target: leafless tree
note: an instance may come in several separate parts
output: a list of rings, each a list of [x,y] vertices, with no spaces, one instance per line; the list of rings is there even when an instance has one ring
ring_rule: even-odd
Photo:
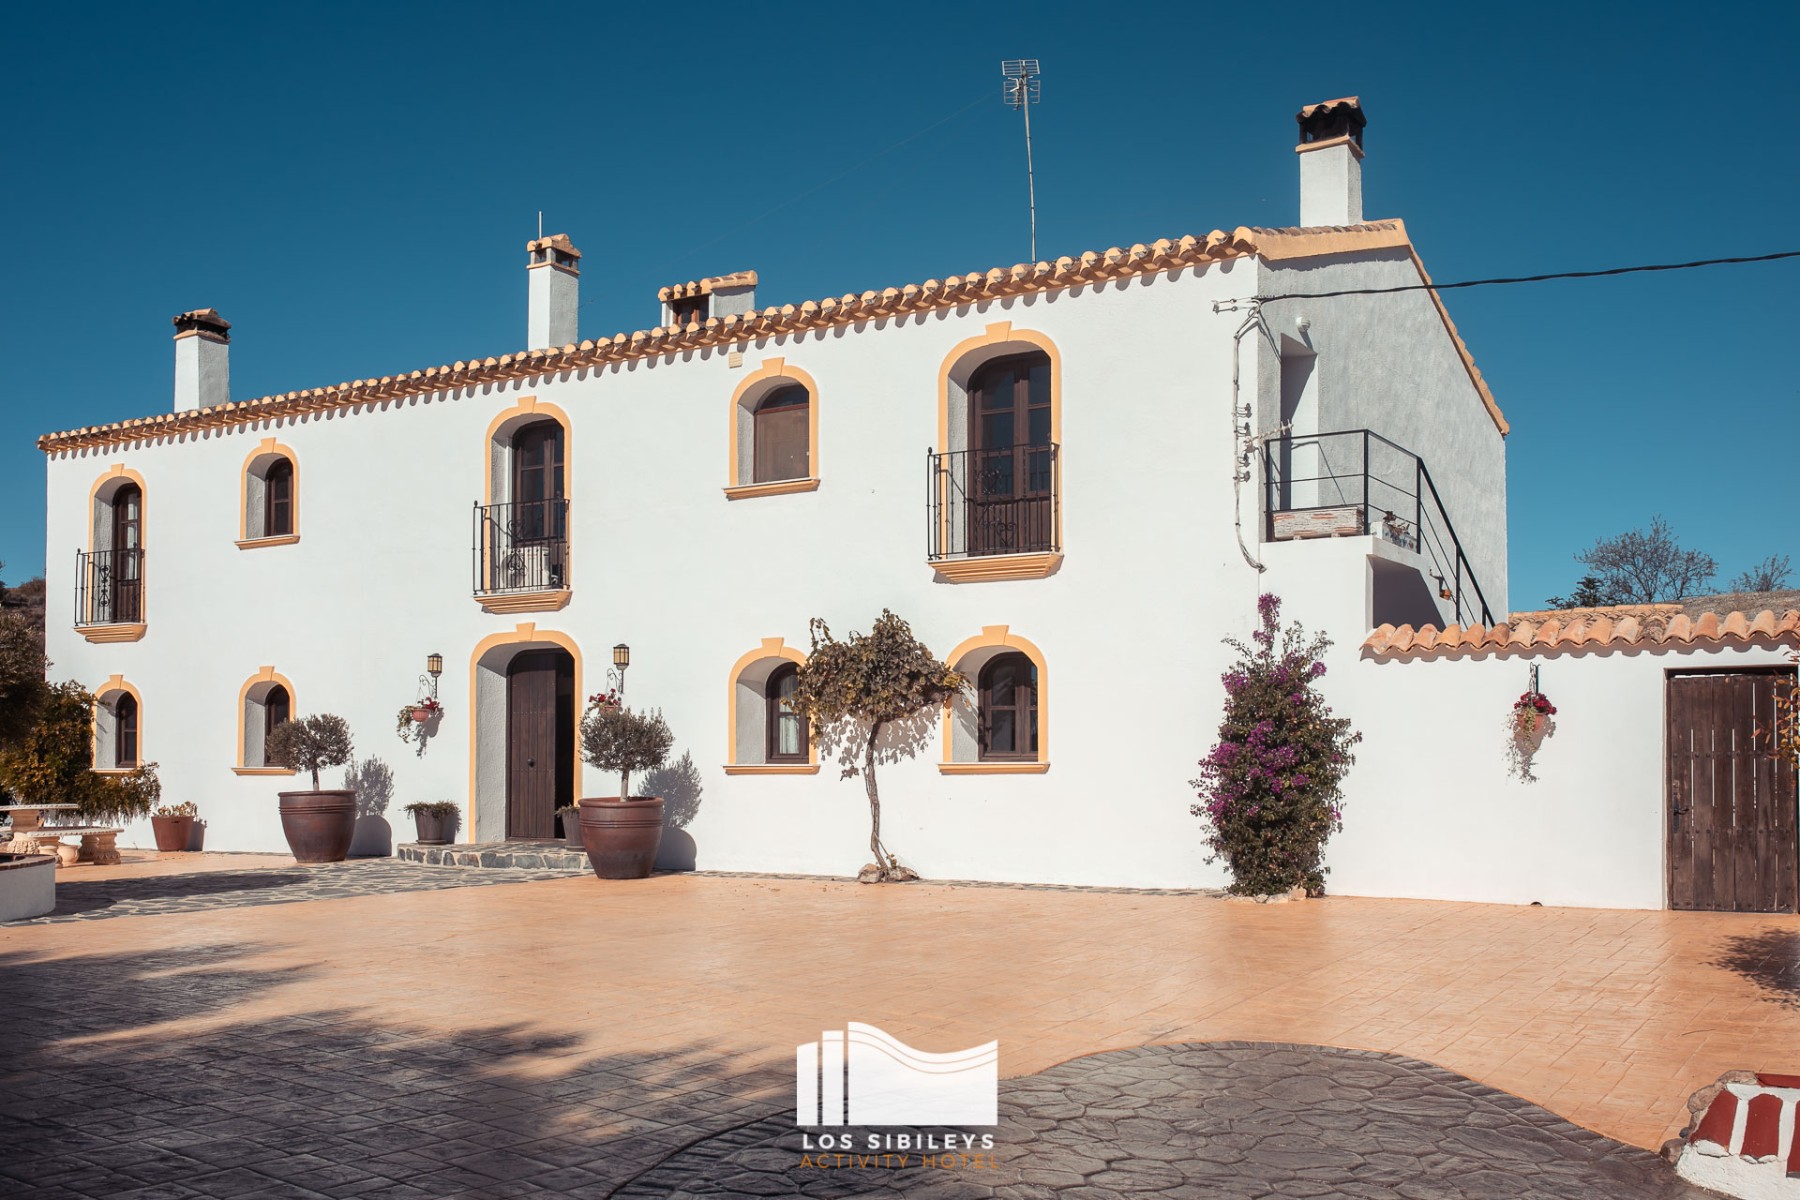
[[[1597,578],[1600,589],[1617,603],[1671,603],[1699,593],[1717,574],[1717,563],[1708,553],[1681,547],[1666,519],[1656,515],[1648,530],[1637,529],[1596,541],[1590,549],[1575,556],[1576,560],[1589,568]]]
[[[1747,571],[1741,573],[1732,580],[1728,588],[1731,592],[1748,593],[1774,591],[1787,587],[1791,573],[1791,563],[1788,555],[1771,555]]]

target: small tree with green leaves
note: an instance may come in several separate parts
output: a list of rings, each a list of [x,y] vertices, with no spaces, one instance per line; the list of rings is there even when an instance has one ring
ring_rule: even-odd
[[[858,875],[864,882],[901,881],[917,878],[916,873],[901,865],[881,840],[881,812],[876,775],[877,751],[884,729],[944,706],[969,685],[964,676],[936,658],[915,638],[906,622],[885,608],[866,636],[852,631],[844,642],[834,640],[826,623],[815,617],[810,623],[811,655],[798,670],[793,707],[808,719],[816,736],[840,740],[846,748],[844,778],[862,772],[871,815],[870,847],[875,860]],[[860,769],[853,758],[856,747],[862,751]]]
[[[353,751],[351,733],[343,718],[330,714],[317,714],[285,721],[270,732],[265,751],[269,760],[288,769],[309,772],[313,791],[320,790],[319,771],[323,768],[344,765],[350,761]]]
[[[597,768],[620,773],[619,800],[630,800],[630,778],[633,773],[655,770],[665,762],[674,740],[672,733],[659,711],[639,712],[626,708],[615,692],[592,696],[581,726],[584,759]]]
[[[82,821],[115,822],[149,815],[161,795],[155,763],[145,763],[123,774],[96,774],[92,757],[94,696],[74,681],[47,686],[34,725],[12,745],[0,751],[0,785],[24,802],[46,804],[74,803]]]

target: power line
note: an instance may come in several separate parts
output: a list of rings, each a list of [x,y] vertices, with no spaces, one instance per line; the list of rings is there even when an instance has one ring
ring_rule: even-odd
[[[1296,299],[1310,299],[1423,291],[1441,291],[1484,286],[1529,283],[1569,279],[1582,279],[1617,276],[1639,273],[1683,270],[1715,266],[1757,263],[1800,258],[1800,251],[1786,251],[1753,256],[1715,258],[1676,263],[1642,265],[1587,271],[1560,272],[1518,277],[1500,277],[1443,283],[1415,284],[1373,288],[1360,288],[1308,293],[1291,293],[1255,298],[1262,303]]]

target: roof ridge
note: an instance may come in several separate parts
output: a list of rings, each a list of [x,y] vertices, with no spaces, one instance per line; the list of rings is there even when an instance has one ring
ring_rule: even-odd
[[[971,303],[1254,256],[1279,260],[1385,247],[1411,247],[1402,221],[1394,219],[1349,226],[1276,229],[1237,228],[1106,249],[906,285],[753,310],[682,328],[661,327],[440,366],[249,399],[43,434],[37,444],[45,453],[116,444],[327,410],[670,353]]]
[[[1380,624],[1364,640],[1360,649],[1374,657],[1394,657],[1409,653],[1460,650],[1599,648],[1640,644],[1691,646],[1711,646],[1764,640],[1800,646],[1800,608],[1766,609],[1751,614],[1739,609],[1724,613],[1708,612],[1692,618],[1679,611],[1672,614],[1644,613],[1645,606],[1615,606],[1615,610],[1632,607],[1615,618],[1609,611],[1580,610],[1566,619],[1536,619],[1538,614],[1516,614],[1507,622],[1490,626],[1449,624],[1440,630],[1427,623],[1415,632],[1410,625]]]

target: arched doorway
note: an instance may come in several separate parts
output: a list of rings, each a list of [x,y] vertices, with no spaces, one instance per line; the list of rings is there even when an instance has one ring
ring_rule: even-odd
[[[555,647],[522,651],[506,663],[506,838],[547,839],[557,836],[555,809],[574,804],[576,792],[575,697],[575,663],[568,651]]]

